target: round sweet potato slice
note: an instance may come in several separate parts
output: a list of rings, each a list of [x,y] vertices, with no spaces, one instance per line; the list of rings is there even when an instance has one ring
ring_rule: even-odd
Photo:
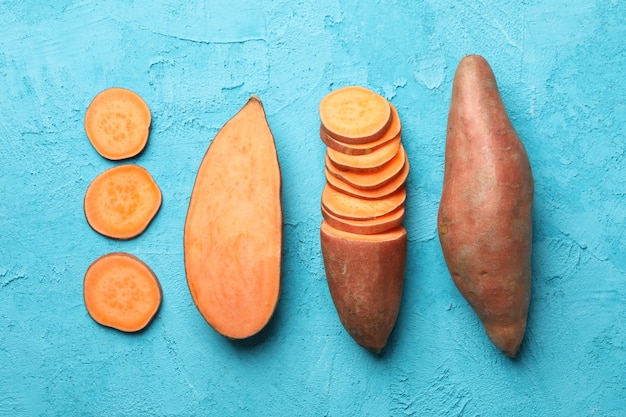
[[[142,151],[147,143],[151,121],[150,109],[142,97],[130,90],[122,88],[109,88],[97,94],[90,104],[85,114],[84,124],[87,137],[100,155],[111,160],[120,160],[135,156]]]
[[[346,143],[336,139],[325,129],[323,125],[320,126],[320,138],[328,147],[348,155],[365,155],[374,151],[385,144],[389,141],[401,136],[402,127],[398,113],[395,107],[392,103],[389,103],[392,111],[392,119],[390,125],[381,137],[375,140],[364,143]]]
[[[92,181],[86,192],[84,200],[84,210],[87,221],[94,230],[105,236],[117,239],[131,239],[141,234],[149,225],[157,213],[161,205],[162,199],[161,191],[153,178],[145,168],[134,164],[126,164],[111,168],[103,172]]]
[[[148,265],[133,255],[122,252],[115,252],[104,255],[92,263],[85,274],[84,283],[84,302],[89,315],[99,324],[125,332],[136,332],[146,327],[156,314],[161,304],[162,292],[160,284],[156,276]]]
[[[366,88],[358,86],[347,86],[334,91],[328,94],[321,100],[319,108],[321,123],[333,138],[348,143],[365,143],[373,141],[384,135],[392,120],[392,112],[389,102],[383,97]]]

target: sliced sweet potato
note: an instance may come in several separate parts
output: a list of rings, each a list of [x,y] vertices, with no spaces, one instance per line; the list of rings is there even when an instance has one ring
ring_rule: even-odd
[[[392,159],[377,170],[368,172],[354,172],[342,170],[335,166],[327,155],[325,165],[329,172],[331,174],[356,188],[366,190],[370,190],[381,187],[390,182],[401,173],[407,158],[403,146],[401,145],[396,155]]]
[[[210,145],[199,168],[191,196],[184,231],[184,257],[188,285],[195,304],[206,321],[219,333],[229,338],[240,339],[254,335],[264,328],[272,316],[278,301],[280,291],[282,239],[281,175],[275,144],[261,101],[254,95],[234,117],[223,126]]]
[[[388,162],[397,154],[401,143],[401,139],[399,135],[396,138],[389,141],[372,152],[364,155],[350,155],[342,153],[327,146],[327,155],[334,165],[340,169],[348,171],[361,172],[375,171]]]
[[[144,100],[135,92],[122,88],[109,88],[99,93],[91,102],[86,112],[84,121],[85,129],[88,138],[98,153],[109,160],[119,160],[132,157],[140,153],[147,143],[151,121],[150,109]]]
[[[392,113],[392,119],[390,125],[381,137],[375,140],[360,144],[353,144],[342,142],[332,137],[322,124],[320,127],[320,137],[325,144],[330,148],[348,155],[365,155],[371,153],[391,140],[398,138],[401,134],[401,124],[399,116],[395,106],[391,103],[389,103]]]
[[[403,186],[394,192],[380,199],[371,199],[367,200],[345,194],[326,184],[322,193],[322,206],[331,213],[339,217],[348,219],[361,220],[374,219],[389,213],[400,207],[404,202],[406,198],[406,187]]]
[[[344,327],[358,344],[374,352],[380,352],[385,346],[396,322],[400,306],[404,281],[407,247],[407,234],[405,229],[401,226],[381,234],[363,235],[345,232],[332,227],[324,220],[320,227],[321,247],[329,289],[340,320]]]
[[[404,205],[402,205],[391,212],[376,218],[361,220],[348,219],[339,217],[330,212],[322,205],[322,214],[325,221],[331,226],[337,229],[355,234],[370,235],[383,233],[402,225],[405,213]]]
[[[321,123],[333,138],[348,143],[365,143],[373,141],[384,135],[392,120],[392,112],[389,102],[383,97],[366,88],[358,86],[347,86],[334,91],[326,95],[320,102],[319,110]]]
[[[444,180],[438,216],[438,231],[444,257],[453,281],[479,317],[491,341],[508,356],[515,357],[525,334],[530,296],[533,191],[533,178],[527,153],[508,116],[500,95],[492,69],[483,57],[472,55],[462,59],[454,76],[446,139]]]
[[[115,252],[104,255],[93,262],[86,272],[84,280],[84,302],[89,315],[99,324],[125,332],[136,332],[146,327],[156,314],[160,306],[162,298],[161,286],[155,274],[144,262],[131,254],[120,252]]]
[[[330,186],[345,194],[365,199],[375,199],[382,198],[392,193],[401,187],[407,179],[410,167],[408,159],[407,158],[400,173],[390,181],[377,188],[367,189],[361,189],[353,186],[334,175],[326,167],[325,174],[327,182]]]
[[[117,239],[128,239],[138,236],[147,228],[157,213],[161,205],[162,197],[160,189],[148,171],[143,167],[132,164],[126,164],[111,168],[103,172],[92,181],[86,192],[84,200],[84,210],[87,221],[94,230],[105,236]]]

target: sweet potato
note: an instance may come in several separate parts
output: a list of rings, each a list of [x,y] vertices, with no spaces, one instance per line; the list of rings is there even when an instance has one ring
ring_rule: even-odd
[[[324,219],[320,228],[322,253],[330,292],[341,322],[348,332],[358,344],[376,353],[383,349],[397,318],[403,286],[407,246],[407,234],[402,224],[405,215],[406,181],[409,170],[408,160],[401,142],[401,123],[395,107],[380,96],[362,87],[348,87],[329,94],[320,104],[320,137],[326,145],[325,173],[327,182],[322,193],[321,208]],[[391,117],[386,120],[388,110]]]
[[[479,317],[491,341],[508,356],[515,357],[525,334],[531,287],[531,267],[533,180],[530,164],[525,148],[510,121],[500,95],[492,69],[482,56],[471,55],[462,59],[457,68],[453,83],[445,150],[445,167],[443,187],[438,215],[438,231],[443,254],[453,281]]]
[[[184,229],[184,259],[188,286],[196,306],[208,323],[219,333],[231,339],[247,338],[259,332],[270,320],[277,304],[280,290],[283,223],[281,200],[281,175],[274,139],[266,118],[262,103],[256,96],[252,96],[239,112],[222,127],[210,145],[198,170],[190,201]]]
[[[160,306],[162,298],[161,286],[155,274],[145,263],[133,255],[121,252],[114,252],[102,256],[92,263],[85,274],[83,291],[85,306],[90,316],[99,324],[125,332],[136,332],[146,327],[156,314]]]
[[[98,153],[105,158],[112,160],[119,160],[132,157],[140,153],[144,148],[148,140],[151,117],[149,108],[145,101],[135,92],[122,88],[109,88],[99,93],[91,102],[86,112],[84,122],[85,130],[88,138]]]
[[[335,139],[347,143],[359,144],[373,141],[382,137],[389,127],[392,121],[392,113],[390,105],[386,99],[370,90],[359,86],[347,86],[334,91],[325,96],[320,103],[319,110],[322,126]]]
[[[346,330],[358,344],[376,353],[380,352],[385,346],[396,321],[400,306],[404,281],[407,247],[407,231],[401,226],[381,234],[367,235],[348,233],[332,227],[324,220],[320,228],[321,246],[328,286],[340,320]]]
[[[391,103],[389,103],[392,114],[392,118],[389,126],[380,138],[362,143],[346,143],[332,137],[330,133],[325,129],[323,125],[320,126],[320,137],[327,147],[348,155],[365,155],[371,153],[391,140],[401,137],[401,124],[399,116],[395,106]]]
[[[151,175],[145,168],[134,164],[124,164],[106,170],[97,176],[91,183],[86,192],[84,200],[84,212],[89,225],[96,231],[105,236],[122,240],[134,238],[143,232],[151,222],[160,208],[162,200],[161,191]]]

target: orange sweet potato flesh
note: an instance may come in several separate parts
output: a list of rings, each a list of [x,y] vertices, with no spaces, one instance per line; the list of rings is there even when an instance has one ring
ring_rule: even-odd
[[[124,164],[106,170],[97,176],[91,183],[86,192],[84,200],[84,212],[89,225],[97,232],[108,237],[124,240],[133,238],[141,234],[149,225],[157,213],[161,205],[162,199],[161,191],[151,175],[145,168],[134,164]]]
[[[90,316],[99,324],[125,332],[136,332],[146,327],[156,314],[160,306],[162,298],[161,286],[155,274],[144,262],[131,254],[120,252],[115,252],[104,255],[93,262],[86,272],[84,280],[84,302]]]
[[[320,227],[321,246],[328,286],[340,320],[346,330],[358,344],[376,353],[380,352],[386,345],[395,324],[399,312],[404,281],[407,247],[407,234],[405,229],[401,226],[380,234],[368,235],[353,234],[335,229],[324,220]]]
[[[109,88],[99,93],[91,102],[86,112],[84,121],[85,129],[88,138],[98,153],[109,160],[119,160],[132,157],[140,153],[144,148],[148,140],[151,117],[149,107],[139,95],[132,91],[122,88]]]
[[[499,93],[494,74],[487,61],[480,56],[470,55],[461,60],[454,77],[446,140],[444,181],[438,216],[438,232],[445,260],[453,281],[479,317],[491,341],[508,356],[515,357],[525,334],[531,287],[531,267],[533,180],[529,159],[522,143],[511,123]]]
[[[363,87],[357,86],[348,86],[336,90],[328,94],[321,100],[319,108],[320,118],[323,127],[335,139],[346,143],[359,144],[375,141],[384,135],[392,121],[392,112],[390,104],[385,98]]]
[[[281,202],[281,176],[275,144],[261,101],[255,95],[223,126],[210,145],[200,165],[192,192],[184,229],[184,257],[188,285],[195,304],[206,321],[219,333],[231,339],[247,338],[261,331],[272,317],[279,298],[281,275],[281,257],[283,234],[283,220]]]

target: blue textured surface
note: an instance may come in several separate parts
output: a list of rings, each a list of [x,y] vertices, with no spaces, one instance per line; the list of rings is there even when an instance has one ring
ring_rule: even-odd
[[[203,2],[104,2],[67,0],[52,2],[3,1],[0,5],[0,255],[0,416],[167,416],[222,415],[347,416],[460,415],[623,416],[626,412],[626,174],[626,77],[626,7],[622,1],[539,1],[461,2],[449,0],[359,2],[355,0]],[[479,322],[448,276],[436,234],[436,215],[442,182],[444,141],[452,77],[458,61],[465,53],[482,53],[492,65],[511,118],[527,148],[536,181],[532,296],[527,335],[518,360],[509,360],[489,343]],[[318,102],[327,92],[347,84],[364,85],[382,94],[397,106],[404,128],[403,140],[412,164],[406,220],[410,241],[404,298],[396,328],[384,353],[377,357],[357,346],[339,324],[325,281],[318,239],[324,146],[318,138]],[[183,224],[196,169],[216,131],[241,107],[252,93],[262,98],[276,140],[284,179],[285,246],[282,295],[275,317],[262,334],[244,342],[231,342],[214,333],[195,309],[185,282],[182,243]],[[84,111],[96,93],[112,85],[130,88],[143,96],[152,109],[153,123],[148,149],[132,161],[150,170],[163,191],[163,206],[149,229],[137,239],[121,242],[107,239],[90,230],[82,211],[83,194],[93,177],[114,164],[100,157],[86,139],[83,128]],[[87,267],[97,256],[116,250],[131,252],[146,261],[160,278],[165,299],[157,318],[143,333],[128,335],[96,325],[86,313],[82,298],[82,278]]]

